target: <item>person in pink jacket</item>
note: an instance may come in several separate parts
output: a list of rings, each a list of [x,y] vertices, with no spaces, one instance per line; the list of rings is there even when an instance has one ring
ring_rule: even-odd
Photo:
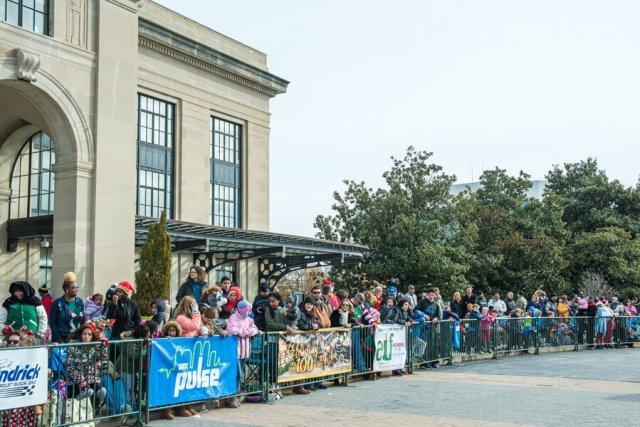
[[[238,358],[240,362],[238,366],[240,371],[239,374],[242,378],[242,360],[250,358],[251,350],[251,342],[250,338],[256,335],[259,331],[253,320],[249,315],[251,312],[251,304],[245,300],[240,300],[236,305],[236,310],[228,319],[226,327],[227,333],[238,336]],[[229,400],[228,407],[233,408],[237,408],[241,405],[236,397]]]
[[[490,313],[488,307],[482,307],[482,315],[480,323],[480,328],[482,336],[482,340],[484,351],[489,352],[490,345],[491,333],[492,325],[496,319],[497,311],[493,313]]]
[[[197,303],[193,297],[189,296],[184,296],[175,310],[176,321],[179,323],[182,329],[182,337],[193,337],[202,335],[203,326],[200,312],[199,312]]]

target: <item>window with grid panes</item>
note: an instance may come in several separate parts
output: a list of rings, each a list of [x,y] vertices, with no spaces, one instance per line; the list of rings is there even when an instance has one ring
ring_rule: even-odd
[[[232,122],[212,116],[211,173],[211,221],[212,225],[236,228],[241,228],[241,160],[242,126]]]
[[[49,5],[49,0],[0,0],[0,20],[41,34],[48,35]]]
[[[54,213],[54,173],[50,166],[55,162],[54,143],[48,135],[42,132],[38,132],[26,141],[19,153],[14,164],[11,177],[10,218],[23,218],[50,215]]]
[[[160,217],[163,210],[167,210],[167,218],[173,218],[173,157],[174,135],[174,104],[139,93],[138,114],[138,153],[137,214],[150,217]]]

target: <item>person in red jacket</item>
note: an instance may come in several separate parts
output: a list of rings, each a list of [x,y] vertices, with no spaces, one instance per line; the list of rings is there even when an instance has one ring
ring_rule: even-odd
[[[40,294],[42,304],[48,316],[49,312],[54,300],[47,286],[47,284],[43,284],[38,290],[39,296]]]

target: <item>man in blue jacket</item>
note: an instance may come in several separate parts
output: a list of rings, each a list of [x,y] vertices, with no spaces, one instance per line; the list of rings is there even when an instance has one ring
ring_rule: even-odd
[[[83,322],[84,318],[83,309],[83,302],[81,298],[77,297],[78,289],[76,282],[76,275],[71,272],[64,275],[63,287],[64,295],[54,301],[49,313],[49,324],[52,334],[52,342],[61,343],[67,342],[68,338]]]

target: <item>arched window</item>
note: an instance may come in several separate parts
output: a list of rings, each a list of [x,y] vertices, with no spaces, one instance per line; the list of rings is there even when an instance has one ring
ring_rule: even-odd
[[[50,137],[42,132],[38,132],[26,141],[15,161],[11,177],[10,219],[44,216],[53,214],[54,208],[54,174],[50,167],[55,161],[54,144]]]

